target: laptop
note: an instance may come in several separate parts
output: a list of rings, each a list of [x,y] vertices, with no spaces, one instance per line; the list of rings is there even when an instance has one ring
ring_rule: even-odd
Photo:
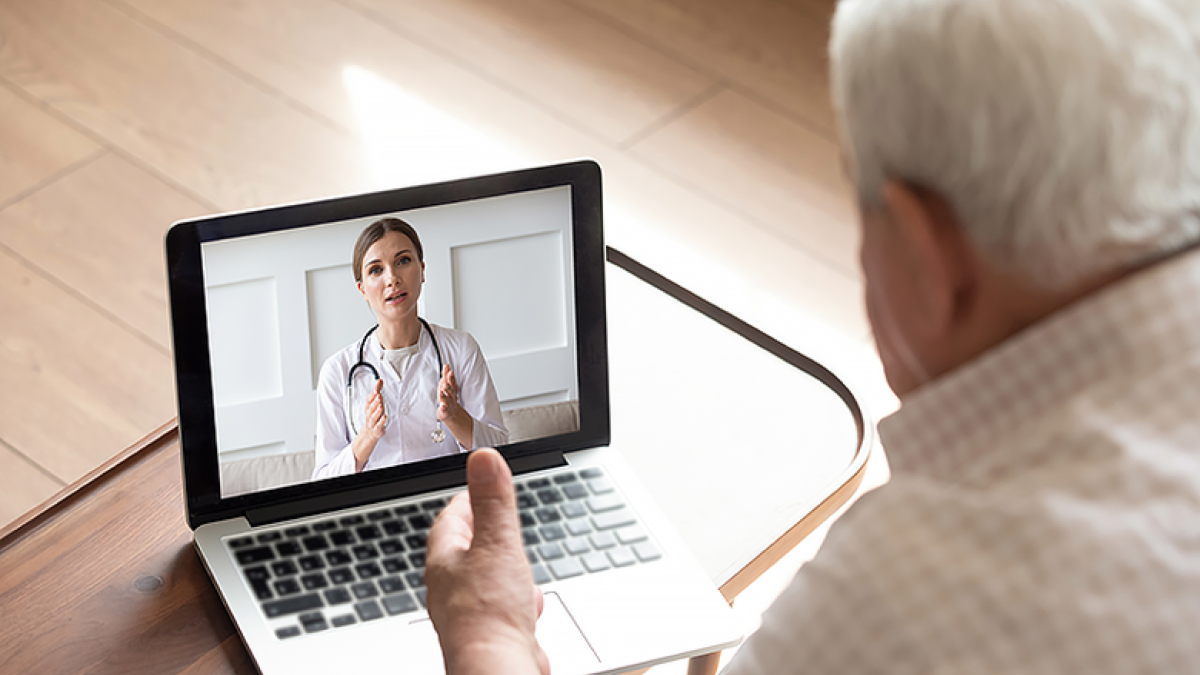
[[[197,218],[175,223],[165,237],[187,518],[197,550],[258,668],[265,673],[328,672],[442,673],[441,650],[425,609],[424,560],[427,528],[448,499],[464,489],[466,452],[481,438],[496,444],[514,471],[526,555],[547,602],[536,631],[556,674],[620,672],[735,646],[742,636],[731,610],[610,443],[601,171],[589,160],[480,177]],[[383,220],[406,223],[418,235],[425,269],[416,312],[427,324],[404,367],[384,360],[374,312],[356,283],[352,251],[363,232]],[[435,365],[448,365],[457,377],[462,408],[474,419],[472,437],[461,443],[448,424],[424,414],[437,387]],[[367,415],[365,405],[375,381],[381,381],[388,452],[377,450],[365,464],[345,459]]]

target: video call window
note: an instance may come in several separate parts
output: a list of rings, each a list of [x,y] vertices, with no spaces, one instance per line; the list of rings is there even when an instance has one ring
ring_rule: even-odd
[[[221,496],[226,497],[464,452],[479,444],[497,445],[573,432],[579,430],[570,187],[561,187],[203,243],[201,249],[207,310]],[[377,268],[362,271],[365,294],[357,285],[352,260],[356,243],[363,231],[380,219],[396,219],[412,227],[423,250],[423,282],[419,282],[415,315],[425,320],[415,349],[381,352],[383,326],[404,330],[412,278],[401,250],[393,244],[410,240],[386,231],[372,249]],[[365,466],[344,452],[369,420],[367,406],[378,377],[387,420],[367,435],[379,435]],[[454,374],[458,404],[471,417],[471,434],[464,432],[461,414],[439,422],[436,412],[444,379],[437,367],[438,357]],[[358,363],[359,346],[369,367],[356,367],[347,398],[347,372]]]

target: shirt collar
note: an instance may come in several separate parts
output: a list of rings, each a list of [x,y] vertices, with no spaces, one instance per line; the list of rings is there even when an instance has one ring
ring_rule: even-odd
[[[1139,372],[1200,345],[1200,252],[1187,252],[1132,275],[1057,312],[906,397],[900,410],[879,423],[879,433],[893,473],[916,474],[952,481],[977,462],[989,457],[990,441],[1061,400],[1103,378]]]

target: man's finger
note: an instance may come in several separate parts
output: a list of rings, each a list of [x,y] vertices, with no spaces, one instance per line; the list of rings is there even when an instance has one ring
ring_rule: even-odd
[[[431,529],[427,544],[427,561],[430,567],[441,565],[460,553],[470,548],[473,536],[473,515],[468,497],[464,494],[455,496],[436,519]]]
[[[521,548],[514,492],[511,472],[504,459],[497,451],[491,448],[482,448],[475,451],[468,457],[467,468],[468,489],[474,520],[474,533],[476,542],[486,546],[494,545],[504,548]]]

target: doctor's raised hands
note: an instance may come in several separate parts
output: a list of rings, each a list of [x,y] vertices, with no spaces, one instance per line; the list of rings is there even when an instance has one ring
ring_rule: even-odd
[[[383,384],[382,380],[377,380],[364,406],[364,423],[352,442],[352,451],[355,457],[356,471],[362,471],[374,450],[379,440],[383,437],[386,430],[387,418],[384,408],[383,397],[381,392]]]

